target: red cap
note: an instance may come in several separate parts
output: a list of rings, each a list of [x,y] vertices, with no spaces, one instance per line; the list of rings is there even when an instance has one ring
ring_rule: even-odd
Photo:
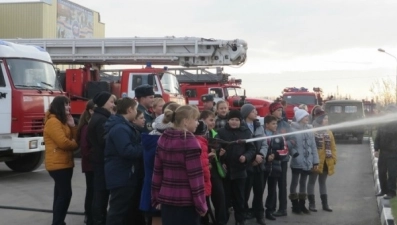
[[[275,103],[271,103],[269,107],[270,114],[271,113],[272,113],[278,109],[281,108],[283,108],[282,104],[279,102],[273,102]]]

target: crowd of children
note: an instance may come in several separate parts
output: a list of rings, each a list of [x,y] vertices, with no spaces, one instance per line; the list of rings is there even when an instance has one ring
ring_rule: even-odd
[[[257,112],[254,106],[250,104],[243,105],[240,110],[229,110],[228,102],[218,101],[213,109],[207,109],[199,112],[197,107],[187,105],[183,106],[154,97],[153,88],[144,84],[135,90],[137,101],[127,97],[116,100],[109,92],[102,92],[89,101],[77,127],[69,116],[69,100],[64,97],[56,97],[50,107],[45,124],[44,136],[46,145],[46,167],[55,182],[53,225],[63,224],[72,194],[70,181],[73,173],[73,151],[80,145],[82,156],[82,169],[86,177],[86,187],[85,209],[87,225],[115,224],[162,225],[210,225],[227,225],[232,212],[237,225],[244,225],[246,220],[255,218],[257,223],[262,225],[266,224],[265,220],[274,220],[280,216],[287,216],[287,172],[289,164],[292,174],[289,191],[293,214],[316,212],[314,189],[316,181],[319,181],[320,193],[323,209],[327,211],[332,211],[328,204],[326,184],[327,177],[333,174],[337,158],[334,138],[331,131],[325,130],[313,132],[309,129],[327,125],[328,117],[321,107],[317,107],[313,110],[311,119],[307,110],[295,108],[295,122],[287,122],[283,116],[283,105],[279,102],[272,103],[269,107],[270,115],[266,116],[262,126],[257,119]],[[255,141],[245,141],[252,138],[260,138]],[[309,208],[305,207],[308,198]],[[252,205],[249,200],[252,193]]]

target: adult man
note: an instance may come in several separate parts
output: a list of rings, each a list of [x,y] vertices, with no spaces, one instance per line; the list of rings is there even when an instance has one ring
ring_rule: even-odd
[[[148,110],[153,107],[154,98],[154,94],[153,87],[150,85],[144,84],[146,85],[141,85],[135,88],[135,96],[139,104],[137,109],[143,112],[145,119],[145,126],[143,129],[143,133],[148,133],[153,130],[152,125],[154,121],[154,119],[152,115]]]
[[[203,110],[208,110],[214,112],[214,96],[210,94],[205,94],[201,96],[201,100],[203,103],[203,108],[204,106]]]
[[[277,180],[279,192],[279,210],[271,215],[278,217],[287,215],[287,175],[289,156],[286,156],[281,162],[281,175]],[[270,113],[278,119],[277,124],[277,133],[280,134],[289,133],[291,130],[289,123],[285,121],[282,115],[283,110],[283,106],[280,102],[275,102],[269,105],[269,109]],[[286,137],[288,148],[294,144],[293,137],[289,136]],[[277,198],[273,198],[275,199],[273,207],[275,211],[277,203]]]
[[[379,194],[376,196],[381,196],[385,195],[384,198],[388,199],[392,198],[396,196],[396,189],[397,167],[396,160],[397,162],[397,122],[390,122],[379,127],[375,140],[374,144],[375,154],[376,157],[379,157],[378,163],[378,167],[380,186],[381,189]],[[397,107],[393,105],[387,106],[386,112],[389,114],[393,113],[394,115],[397,111]]]

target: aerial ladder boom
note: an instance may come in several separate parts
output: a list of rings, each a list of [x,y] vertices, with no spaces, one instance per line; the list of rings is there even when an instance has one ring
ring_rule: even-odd
[[[179,38],[173,37],[156,38],[137,37],[133,38],[106,38],[84,39],[9,39],[4,41],[37,46],[42,48],[50,54],[54,64],[84,64],[89,63],[99,65],[113,65],[117,64],[140,65],[150,62],[154,65],[178,65],[186,67],[201,66],[238,66],[243,65],[246,60],[247,54],[247,43],[243,40],[238,39],[234,40],[221,40],[190,37]]]

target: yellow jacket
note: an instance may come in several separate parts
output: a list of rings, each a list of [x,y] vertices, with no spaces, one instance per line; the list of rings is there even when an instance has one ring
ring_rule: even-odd
[[[317,146],[319,159],[319,163],[317,172],[319,173],[323,173],[324,165],[326,162],[328,169],[328,175],[330,175],[334,174],[335,170],[335,166],[337,161],[337,153],[336,149],[335,140],[332,132],[331,131],[327,131],[328,136],[329,134],[330,140],[330,144],[331,148],[332,158],[326,158],[326,154],[325,149],[326,151],[325,144],[325,140],[321,142],[321,146]],[[319,143],[317,142],[316,142],[317,144]]]
[[[45,154],[45,166],[48,171],[51,171],[69,168],[73,168],[74,166],[73,151],[77,149],[78,145],[74,139],[76,135],[77,127],[72,127],[59,121],[54,114],[46,113],[44,130]]]

